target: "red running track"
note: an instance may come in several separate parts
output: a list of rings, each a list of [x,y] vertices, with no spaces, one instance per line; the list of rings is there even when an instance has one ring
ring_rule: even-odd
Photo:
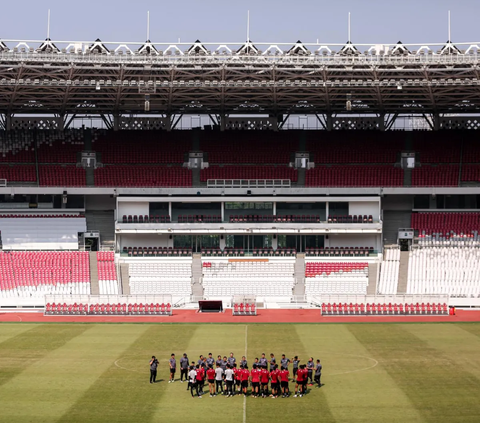
[[[397,323],[424,322],[480,322],[480,311],[458,310],[455,316],[327,316],[321,316],[319,309],[297,310],[273,309],[269,310],[259,310],[258,316],[232,316],[232,311],[228,310],[223,313],[199,313],[194,310],[174,310],[173,316],[45,316],[40,313],[18,313],[14,312],[0,313],[0,322],[64,323],[68,322],[81,323],[189,323],[310,323],[376,323],[393,322]]]

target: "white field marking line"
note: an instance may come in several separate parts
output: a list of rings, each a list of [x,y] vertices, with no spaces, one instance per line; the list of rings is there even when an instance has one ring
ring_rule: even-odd
[[[127,357],[122,357],[118,359],[114,362],[114,364],[115,366],[123,370],[134,372],[141,373],[137,370],[126,368],[117,363]]]
[[[18,321],[23,322],[22,318],[20,316],[16,315],[16,317],[20,320]]]
[[[359,369],[343,372],[335,373],[328,375],[330,376],[341,375],[354,373],[358,372],[365,371],[375,368],[379,363],[380,362],[375,359],[370,357],[360,355],[348,354],[335,354],[337,355],[341,355],[355,357],[363,358],[371,361],[375,363],[371,366]]]
[[[245,356],[247,359],[248,347],[248,325],[246,325],[245,328]],[[244,395],[243,408],[243,423],[246,423],[246,398]]]

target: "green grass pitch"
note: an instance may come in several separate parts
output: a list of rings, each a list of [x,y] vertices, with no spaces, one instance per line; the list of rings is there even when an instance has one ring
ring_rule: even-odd
[[[0,324],[0,422],[96,422],[190,422],[194,423],[293,422],[480,422],[480,324],[391,324],[68,324]],[[281,354],[298,355],[305,362],[309,356],[321,359],[324,367],[321,389],[313,388],[304,398],[272,399],[208,397],[192,399],[186,391],[186,383],[168,384],[168,358],[173,351],[179,360],[182,353],[187,352],[191,360],[208,353],[227,355],[232,351],[238,360],[247,352],[249,363],[263,352],[274,352],[278,360]],[[154,354],[160,359],[159,384],[149,384],[149,357]]]

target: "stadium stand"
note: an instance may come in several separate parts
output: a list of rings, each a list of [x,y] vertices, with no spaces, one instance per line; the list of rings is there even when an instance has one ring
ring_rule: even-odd
[[[282,179],[289,180],[292,182],[297,182],[298,177],[297,170],[286,166],[282,166],[264,165],[265,166],[251,165],[240,166],[234,165],[227,165],[223,166],[211,166],[201,171],[201,181],[205,182],[210,179],[243,179],[247,180],[270,179]]]
[[[279,261],[246,259],[238,261],[218,260],[214,262],[203,262],[203,285],[205,297],[214,298],[221,298],[230,299],[236,295],[250,295],[258,297],[273,297],[286,299],[291,297],[294,284],[294,261],[286,259]]]
[[[433,235],[437,234],[446,236],[448,238],[454,234],[458,235],[463,234],[465,235],[474,233],[477,234],[480,229],[480,213],[474,212],[467,212],[463,213],[459,212],[425,212],[423,213],[412,213],[411,227],[419,232],[419,236],[422,238],[426,235]]]
[[[115,263],[115,256],[114,252],[97,252],[98,274],[99,287],[100,295],[107,294],[119,294],[119,288],[118,284],[116,268]]]
[[[86,220],[85,216],[75,214],[68,218],[66,214],[57,215],[53,214],[40,217],[32,217],[27,214],[2,214],[0,217],[0,229],[2,236],[3,250],[78,250],[78,233],[82,233],[86,231]]]
[[[191,261],[185,261],[177,262],[165,260],[159,261],[158,259],[154,261],[129,263],[130,291],[131,295],[156,294],[171,294],[174,301],[185,297],[189,297],[192,293],[192,266]]]
[[[0,252],[0,295],[5,298],[20,297],[41,297],[54,294],[90,294],[90,283],[89,260],[88,252],[45,252]]]
[[[312,296],[324,294],[361,294],[365,295],[368,284],[368,263],[354,262],[307,262],[305,273],[305,291],[306,295]]]
[[[410,253],[409,261],[407,294],[446,294],[456,297],[480,297],[480,269],[478,265],[480,257],[479,242],[476,237],[466,241],[455,237],[447,241],[443,238],[433,238],[427,237],[418,248],[414,248]]]
[[[380,276],[379,278],[378,293],[383,295],[387,294],[391,294],[393,295],[397,294],[399,274],[400,260],[400,248],[385,248],[384,251],[384,259],[381,264]]]
[[[95,185],[99,187],[187,187],[192,186],[192,180],[191,171],[185,168],[179,166],[133,165],[106,165],[106,167],[95,169]]]

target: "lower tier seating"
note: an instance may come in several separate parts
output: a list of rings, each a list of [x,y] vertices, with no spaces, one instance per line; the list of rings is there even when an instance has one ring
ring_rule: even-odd
[[[413,169],[412,174],[412,186],[458,186],[459,182],[459,165],[445,165],[431,166],[425,165],[421,167]]]
[[[333,247],[315,248],[308,247],[306,250],[306,256],[309,257],[367,257],[375,252],[374,251],[373,247]]]
[[[400,259],[400,249],[396,248],[395,249],[389,248],[385,249],[384,260],[381,264],[380,275],[379,279],[378,292],[380,294],[386,295],[387,294],[397,294],[398,286],[399,275]]]
[[[464,242],[458,241],[457,246],[419,247],[410,252],[408,273],[407,294],[445,294],[456,297],[480,297],[480,268],[479,264],[480,258],[480,247],[468,245],[468,241]]]
[[[282,263],[267,261],[253,261],[231,262],[226,261],[211,263],[203,268],[203,279],[204,295],[207,297],[231,297],[235,295],[248,295],[260,297],[291,297],[294,284],[294,261],[290,260]]]
[[[192,294],[191,282],[192,276],[191,262],[174,263],[172,262],[150,262],[146,263],[130,263],[129,267],[130,285],[130,292],[132,295],[155,294],[169,294],[175,297],[186,297]]]
[[[97,263],[98,273],[99,291],[100,295],[107,294],[119,294],[119,286],[118,284],[114,253],[112,252],[97,252]]]
[[[90,294],[89,252],[0,252],[0,296],[5,298],[18,297],[42,297],[46,295],[57,294]]]
[[[305,294],[313,296],[324,294],[358,294],[365,295],[367,290],[368,282],[368,263],[346,262],[306,262]]]

